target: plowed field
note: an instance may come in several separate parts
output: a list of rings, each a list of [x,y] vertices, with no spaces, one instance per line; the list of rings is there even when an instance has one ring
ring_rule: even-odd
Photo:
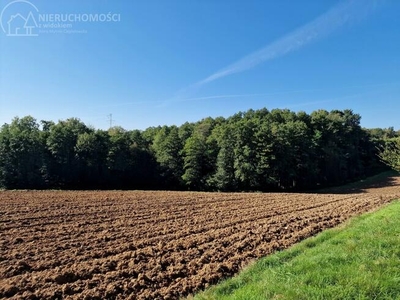
[[[355,215],[375,209],[400,196],[400,178],[392,177],[373,186],[345,190],[335,189],[331,194],[219,193],[119,191],[0,191],[0,298],[25,299],[176,299],[187,295],[234,274],[244,265],[255,259],[289,246],[326,228],[332,227]]]

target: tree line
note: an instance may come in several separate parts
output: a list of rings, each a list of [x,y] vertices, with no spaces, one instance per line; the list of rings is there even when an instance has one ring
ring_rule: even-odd
[[[14,118],[10,124],[4,124],[0,130],[0,187],[10,189],[35,189],[54,188],[77,189],[152,189],[240,191],[304,190],[340,184],[369,175],[381,169],[383,165],[379,160],[377,148],[385,146],[385,140],[399,137],[399,132],[390,129],[363,129],[360,125],[360,116],[349,110],[315,111],[310,114],[282,109],[269,110],[262,109],[240,112],[228,118],[207,118],[195,123],[186,123],[180,126],[167,126],[151,127],[144,130],[126,130],[120,127],[114,127],[107,130],[97,130],[74,118],[56,122],[38,121],[30,116]]]

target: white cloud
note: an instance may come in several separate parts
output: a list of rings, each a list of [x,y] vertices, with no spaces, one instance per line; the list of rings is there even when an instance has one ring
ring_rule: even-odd
[[[241,59],[221,70],[196,83],[198,86],[232,74],[241,72],[253,68],[262,63],[276,58],[282,56],[299,49],[308,44],[327,35],[346,24],[362,19],[371,12],[376,5],[378,1],[370,0],[349,0],[339,4],[309,23],[297,29],[285,36],[271,43],[265,47]]]
[[[371,13],[380,1],[378,0],[348,0],[338,4],[325,13],[321,15],[312,21],[277,40],[269,44],[263,48],[242,58],[237,61],[190,86],[183,89],[177,92],[174,98],[167,102],[181,101],[193,94],[204,85],[221,78],[237,73],[243,72],[253,68],[260,64],[288,54],[301,48],[310,43],[328,35],[344,25],[359,21]]]

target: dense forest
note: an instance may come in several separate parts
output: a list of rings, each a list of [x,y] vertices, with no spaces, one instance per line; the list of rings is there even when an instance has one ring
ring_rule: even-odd
[[[10,189],[33,189],[54,188],[77,189],[155,189],[241,191],[305,190],[344,183],[378,172],[384,167],[378,156],[379,149],[384,149],[391,140],[398,140],[400,134],[392,129],[363,129],[360,125],[360,116],[349,110],[315,111],[310,114],[277,109],[273,110],[261,109],[238,113],[228,118],[207,118],[195,123],[186,123],[180,126],[151,127],[143,131],[137,130],[129,131],[119,127],[114,127],[107,130],[97,130],[86,125],[78,119],[72,118],[55,123],[51,121],[37,121],[31,116],[13,119],[11,124],[4,124],[0,130],[0,187]]]

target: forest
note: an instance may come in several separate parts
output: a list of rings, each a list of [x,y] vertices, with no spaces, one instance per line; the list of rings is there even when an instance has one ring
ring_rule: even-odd
[[[4,124],[0,130],[0,188],[13,189],[148,189],[214,191],[293,191],[308,190],[345,183],[382,171],[386,167],[381,161],[387,159],[386,151],[393,141],[399,141],[400,133],[392,128],[382,129],[365,129],[360,126],[361,116],[350,110],[318,110],[309,114],[282,109],[264,109],[236,113],[230,117],[206,118],[194,123],[187,122],[180,126],[165,126],[151,127],[144,130],[126,130],[120,127],[113,127],[108,130],[99,130],[86,125],[77,118],[57,121],[38,121],[31,116],[13,119],[10,124]]]

